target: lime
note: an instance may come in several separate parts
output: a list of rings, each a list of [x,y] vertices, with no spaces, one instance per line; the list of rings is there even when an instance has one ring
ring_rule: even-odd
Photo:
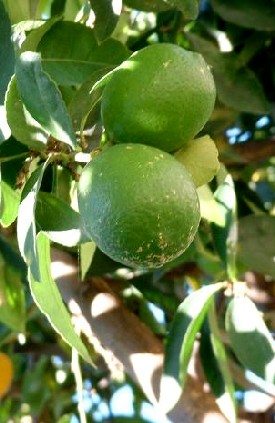
[[[188,51],[176,45],[165,43],[151,45],[131,55],[129,59],[123,62],[113,73],[103,92],[101,109],[103,122],[108,138],[115,143],[139,143],[153,146],[162,150],[171,152],[176,150],[195,137],[209,119],[214,107],[216,92],[212,74],[204,59],[199,53]]]
[[[200,219],[199,205],[196,190],[191,177],[183,165],[171,155],[153,147],[140,144],[119,144],[108,148],[94,158],[84,168],[79,182],[78,193],[79,210],[83,220],[83,224],[88,235],[104,253],[116,261],[135,267],[156,268],[174,259],[184,252],[194,238]]]

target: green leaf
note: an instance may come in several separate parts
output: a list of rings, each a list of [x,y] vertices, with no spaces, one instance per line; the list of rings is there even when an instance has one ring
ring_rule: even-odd
[[[26,108],[21,99],[17,87],[15,75],[11,81],[8,88],[6,98],[6,102],[5,104],[8,122],[9,126],[14,137],[23,144],[27,146],[31,149],[40,151],[45,149],[49,136],[49,132],[45,131],[42,127],[31,115]]]
[[[47,376],[47,368],[49,364],[49,357],[42,355],[32,368],[28,368],[23,377],[22,390],[22,401],[30,406],[33,413],[39,416],[46,402],[50,400],[51,394],[50,388],[48,384],[49,382]]]
[[[36,121],[39,122],[43,129],[51,134],[55,138],[73,147],[76,145],[76,141],[71,121],[60,93],[56,85],[41,68],[41,59],[40,54],[32,52],[23,52],[20,56],[16,64],[16,77],[17,87],[23,102],[29,112]]]
[[[220,52],[214,44],[205,40],[198,36],[189,32],[187,35],[195,49],[201,53],[212,69],[218,96],[221,102],[228,106],[240,111],[258,114],[268,113],[270,108],[262,86],[259,80],[252,70],[243,65],[238,56],[235,52]]]
[[[198,17],[199,9],[199,0],[164,0],[170,7],[179,10],[183,13],[185,19],[193,20],[197,18]]]
[[[0,59],[1,67],[0,90],[0,105],[4,104],[5,92],[11,77],[14,73],[14,69],[15,59],[13,47],[11,40],[11,24],[3,4],[0,0]]]
[[[52,280],[50,266],[51,262],[50,253],[50,242],[46,235],[41,231],[37,236],[36,240],[37,244],[37,253],[39,260],[39,272],[41,276],[39,280],[36,280],[33,276],[31,272],[29,272],[29,279],[32,295],[37,305],[46,316],[53,327],[71,347],[75,348],[84,359],[91,364],[91,358],[85,346],[75,331],[69,314],[63,302],[62,298],[54,280]]]
[[[41,52],[43,69],[59,84],[64,85],[76,85],[84,83],[95,71],[104,70],[106,73],[118,65],[129,56],[129,52],[123,44],[118,41],[113,39],[109,39],[100,44],[98,44],[93,30],[81,24],[72,22],[58,22],[45,34],[38,46],[39,51]],[[58,38],[58,43],[55,42]]]
[[[216,283],[216,284],[205,286],[191,294],[184,300],[178,308],[173,321],[167,340],[165,352],[165,358],[163,374],[161,380],[160,397],[159,404],[166,410],[171,409],[179,399],[186,379],[188,365],[191,357],[196,336],[200,329],[212,300],[214,294],[224,287],[224,283]]]
[[[46,232],[51,241],[61,244],[65,246],[71,247],[79,243],[88,241],[83,231],[80,214],[71,208],[66,202],[51,194],[44,192],[39,192],[35,211],[36,221],[42,231]]]
[[[5,181],[1,180],[0,187],[1,198],[0,213],[0,221],[1,225],[5,228],[9,227],[15,220],[17,218],[20,201],[20,197],[19,193],[12,189]]]
[[[275,256],[275,245],[274,241],[275,227],[275,216],[271,216],[263,214],[258,215],[250,215],[240,219],[237,226],[238,239],[237,252],[237,260],[250,270],[270,275],[275,277],[275,264],[274,260]]]
[[[214,198],[219,206],[221,212],[225,223],[223,226],[219,226],[214,223],[212,225],[213,240],[218,253],[224,263],[230,278],[235,279],[235,267],[236,243],[237,242],[236,231],[233,230],[236,218],[236,200],[234,183],[232,177],[225,169],[221,167],[220,172],[222,176],[222,180],[214,194]]]
[[[275,4],[273,0],[241,0],[243,1],[235,0],[212,0],[211,2],[214,9],[223,19],[246,28],[250,28],[262,31],[275,31]]]
[[[49,162],[47,161],[41,165],[34,171],[24,187],[22,194],[22,200],[19,208],[17,224],[17,235],[19,250],[24,260],[29,267],[32,274],[35,280],[40,280],[38,257],[36,246],[36,234],[35,211],[38,193],[39,192],[44,172]]]
[[[52,18],[43,23],[42,25],[37,28],[33,29],[27,36],[21,47],[21,52],[30,51],[37,51],[37,49],[38,45],[42,38],[51,28],[55,23],[61,19],[61,17],[60,16],[56,16]]]
[[[226,329],[229,335],[230,343],[233,350],[236,356],[242,365],[263,379],[270,383],[275,383],[275,343],[254,303],[248,297],[234,297],[230,302],[227,308],[225,322],[226,320]]]
[[[0,321],[10,327],[13,331],[18,332],[25,332],[25,303],[24,288],[21,282],[21,277],[20,273],[13,268],[5,261],[0,257],[0,305],[1,303],[0,312]]]
[[[11,131],[7,121],[6,111],[4,106],[2,105],[0,105],[0,143],[10,138],[11,134]]]
[[[166,0],[124,0],[123,3],[124,3],[129,7],[136,10],[140,10],[148,12],[156,12],[165,11],[171,9],[171,6],[164,1]]]
[[[215,308],[213,300],[210,306],[208,316],[211,333],[210,336],[214,354],[218,364],[224,384],[223,393],[217,397],[217,402],[220,408],[224,414],[227,418],[229,422],[233,423],[237,423],[236,416],[235,389],[234,383],[232,377],[227,358],[226,354],[226,350],[221,338],[220,330],[219,330]]]
[[[81,280],[85,280],[84,279],[90,267],[93,260],[93,257],[96,250],[96,244],[92,241],[84,243],[83,242],[80,246],[80,264],[81,276]]]
[[[24,21],[28,20],[32,18],[31,14],[30,5],[30,0],[21,0],[16,3],[16,7],[15,8],[14,0],[3,0],[4,4],[9,16],[12,23],[13,24],[18,23],[16,22]]]
[[[197,187],[204,185],[211,181],[214,177],[218,170],[220,166],[218,159],[218,151],[213,140],[212,140],[208,134],[204,136],[190,141],[187,145],[183,147],[174,154],[175,158],[182,163],[191,175],[196,186]],[[207,160],[204,158],[207,157]]]
[[[198,198],[199,196],[200,205],[201,217],[205,219],[210,222],[215,223],[216,226],[224,227],[226,222],[225,218],[225,214],[218,203],[215,199],[214,195],[209,186],[210,185],[204,185],[197,188]]]
[[[99,42],[100,42],[110,37],[114,30],[118,21],[122,8],[122,0],[119,0],[115,2],[111,0],[89,0],[93,11],[95,15],[95,19],[94,28],[96,36]]]

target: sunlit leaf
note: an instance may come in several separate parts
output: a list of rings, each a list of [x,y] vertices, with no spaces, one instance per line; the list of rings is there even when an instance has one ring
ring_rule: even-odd
[[[224,415],[228,418],[228,422],[237,423],[236,415],[235,388],[228,361],[224,344],[221,339],[221,335],[218,324],[215,308],[213,300],[209,310],[208,316],[210,331],[210,337],[213,348],[213,352],[218,364],[222,378],[223,382],[223,392],[220,392],[220,395],[217,395],[217,402]]]
[[[61,95],[56,85],[42,69],[41,64],[41,59],[40,54],[32,52],[23,52],[20,56],[16,64],[16,81],[19,92],[23,102],[29,112],[36,121],[39,122],[43,129],[51,134],[55,138],[75,148],[76,142],[75,135],[73,131],[72,124]]]
[[[7,93],[5,106],[6,106],[7,117],[10,128],[13,135],[16,139],[27,146],[31,149],[38,150],[43,150],[45,147],[49,137],[49,132],[45,131],[41,125],[35,120],[26,108],[23,103],[18,92],[16,81],[16,77],[13,77],[9,85]]]
[[[214,294],[224,287],[224,283],[218,283],[203,287],[188,296],[177,309],[167,340],[165,352],[165,360],[163,373],[161,381],[160,402],[161,406],[168,410],[172,408],[178,400],[181,394],[186,379],[188,366],[192,353],[196,336],[200,329],[212,300]]]
[[[218,170],[220,166],[218,159],[218,151],[213,140],[212,140],[208,134],[204,136],[190,141],[187,145],[183,147],[174,154],[175,158],[183,164],[191,175],[196,186],[197,187],[204,185],[211,181],[214,177]],[[207,160],[205,159],[207,156]]]
[[[40,279],[35,279],[31,272],[29,272],[29,279],[32,295],[36,303],[40,309],[47,317],[53,327],[71,347],[74,347],[78,352],[87,362],[91,363],[91,359],[87,350],[80,337],[76,334],[69,314],[63,302],[62,298],[54,280],[52,278],[50,268],[51,261],[50,254],[50,242],[46,235],[41,231],[37,236],[36,240],[37,244],[36,246],[39,264]]]
[[[81,242],[84,242],[88,240],[85,235],[82,227],[80,214],[75,211],[63,200],[51,194],[43,192],[40,192],[38,196],[35,211],[36,221],[41,231],[47,232],[48,237],[54,242],[70,247],[76,245]]]
[[[236,356],[242,365],[253,372],[258,376],[271,383],[275,384],[275,343],[264,322],[259,312],[252,301],[247,297],[233,297],[228,307],[226,313],[226,329],[229,335],[230,344]]]
[[[1,257],[0,260],[0,321],[10,327],[13,331],[18,332],[24,332],[25,328],[25,303],[24,288],[21,282],[21,277],[19,272],[8,263]]]
[[[35,280],[40,280],[38,256],[36,246],[36,232],[35,211],[38,193],[39,192],[44,172],[48,164],[47,160],[43,165],[41,165],[34,171],[24,187],[22,194],[22,200],[19,208],[17,224],[17,233],[18,245],[22,256],[29,267],[32,274]]]
[[[20,201],[20,194],[14,190],[6,183],[2,180],[0,183],[0,192],[1,196],[0,211],[0,222],[3,227],[7,227],[11,225],[15,220],[17,218]]]

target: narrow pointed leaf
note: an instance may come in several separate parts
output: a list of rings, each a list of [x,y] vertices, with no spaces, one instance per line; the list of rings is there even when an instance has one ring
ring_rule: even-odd
[[[39,260],[39,272],[41,276],[39,280],[34,278],[31,272],[29,272],[29,279],[32,295],[36,303],[40,309],[47,317],[53,327],[71,347],[75,348],[84,359],[92,365],[91,358],[85,346],[75,331],[69,314],[63,302],[62,298],[54,280],[51,275],[50,266],[51,262],[50,253],[50,242],[46,235],[41,231],[37,236],[36,243],[37,249],[37,253]]]
[[[257,375],[268,382],[275,384],[275,343],[254,303],[248,297],[234,297],[231,301],[226,312],[226,329],[229,335],[230,343],[233,350],[236,356],[242,365]]]
[[[161,382],[160,403],[164,409],[169,409],[173,407],[180,397],[186,379],[188,366],[191,357],[196,336],[200,329],[212,300],[214,294],[224,287],[224,283],[217,283],[202,288],[189,295],[178,308],[174,318],[170,332],[168,336],[166,347],[164,369]]]
[[[40,280],[38,257],[36,247],[36,232],[35,211],[38,193],[39,192],[44,172],[49,162],[45,162],[44,164],[39,166],[32,174],[25,187],[22,193],[22,200],[19,208],[17,224],[17,235],[19,248],[22,256],[29,267],[32,274],[35,280]]]
[[[213,300],[209,310],[208,316],[210,328],[211,332],[210,337],[213,348],[214,355],[217,361],[221,374],[223,381],[224,386],[222,395],[217,396],[217,402],[221,410],[231,423],[237,423],[236,416],[235,389],[227,358],[226,351],[225,347],[221,339],[220,331],[218,326],[217,318],[215,312],[214,303]]]
[[[39,122],[43,129],[51,134],[54,138],[67,144],[72,147],[76,147],[76,140],[71,121],[62,98],[61,94],[56,85],[42,69],[41,64],[41,59],[40,54],[28,51],[21,54],[16,64],[16,76],[17,86],[20,95],[25,106],[34,119]]]

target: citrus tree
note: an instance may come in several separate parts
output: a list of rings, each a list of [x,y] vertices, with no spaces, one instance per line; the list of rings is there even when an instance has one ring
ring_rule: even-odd
[[[274,145],[274,53],[275,1],[181,0],[0,0],[0,159],[1,169],[0,248],[1,268],[0,291],[0,421],[67,422],[151,421],[141,407],[154,404],[154,421],[191,422],[237,422],[245,412],[243,397],[251,389],[264,394],[271,406],[275,397],[274,286],[275,270]],[[125,416],[125,404],[115,411],[111,401],[122,386],[131,388],[133,409]]]

